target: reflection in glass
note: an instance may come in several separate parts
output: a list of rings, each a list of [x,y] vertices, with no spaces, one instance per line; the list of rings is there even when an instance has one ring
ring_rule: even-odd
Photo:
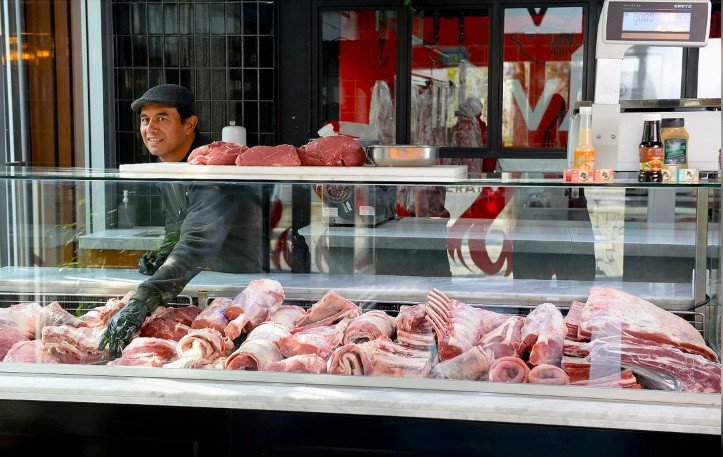
[[[384,144],[396,143],[395,126],[395,92],[397,52],[397,15],[392,11],[335,11],[322,13],[322,59],[321,92],[322,97],[321,124],[333,123],[337,132],[364,138],[375,139]]]
[[[414,144],[432,144],[440,146],[467,147],[487,147],[487,127],[489,19],[487,10],[418,10],[413,21],[412,38],[412,56],[411,139]]]
[[[570,121],[570,109],[581,96],[583,64],[583,9],[579,7],[564,8],[513,8],[505,10],[504,17],[503,110],[502,133],[504,147],[565,148],[567,144],[567,138]]]

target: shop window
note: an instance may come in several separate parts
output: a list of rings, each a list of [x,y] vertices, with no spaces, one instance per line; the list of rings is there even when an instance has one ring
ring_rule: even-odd
[[[504,10],[504,28],[502,81],[502,147],[525,148],[563,148],[567,146],[567,141],[571,110],[575,102],[582,97],[583,65],[584,20],[582,7],[539,7],[535,8],[508,8]]]
[[[322,65],[320,86],[322,101],[321,113],[323,124],[333,125],[336,131],[364,138],[375,138],[386,144],[393,144],[395,140],[395,93],[397,78],[397,16],[395,12],[382,10],[367,10],[363,11],[335,11],[322,13]]]
[[[707,46],[700,48],[697,87],[697,97],[702,98],[721,98],[721,3],[712,4],[711,24],[708,43]]]

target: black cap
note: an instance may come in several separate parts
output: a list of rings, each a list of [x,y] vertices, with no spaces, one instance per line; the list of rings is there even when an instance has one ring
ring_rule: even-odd
[[[182,86],[173,84],[162,84],[153,87],[148,90],[138,99],[132,102],[131,106],[134,111],[139,113],[144,105],[149,104],[154,104],[173,107],[177,108],[182,115],[196,115],[196,108],[195,97],[189,90]]]
[[[663,118],[661,124],[662,127],[684,127],[684,118]]]

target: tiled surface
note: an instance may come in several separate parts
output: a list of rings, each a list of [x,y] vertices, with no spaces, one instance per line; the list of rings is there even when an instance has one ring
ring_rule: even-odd
[[[152,86],[161,83],[174,83],[186,86],[196,94],[200,130],[215,140],[221,140],[221,129],[232,119],[246,128],[248,145],[276,144],[276,131],[274,111],[274,1],[138,0],[112,0],[115,73],[116,147],[118,164],[150,162],[150,156],[140,140],[137,115],[130,108],[130,103]],[[162,224],[159,203],[146,188],[135,189],[137,221],[147,221],[152,225]]]

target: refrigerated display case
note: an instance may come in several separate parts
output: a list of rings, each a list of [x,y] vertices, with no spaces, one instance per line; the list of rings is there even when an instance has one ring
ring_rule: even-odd
[[[570,456],[584,445],[588,455],[638,455],[641,446],[653,451],[682,449],[694,442],[699,450],[715,452],[720,434],[720,177],[708,174],[695,183],[642,183],[619,172],[613,182],[564,183],[561,173],[491,173],[472,180],[455,167],[436,165],[416,174],[414,168],[376,171],[368,164],[354,173],[321,166],[295,172],[253,167],[207,167],[182,164],[168,173],[161,168],[108,170],[9,168],[0,173],[0,199],[5,200],[0,238],[0,329],[18,326],[7,311],[32,302],[44,309],[55,302],[76,320],[133,290],[146,278],[135,267],[106,265],[84,251],[96,249],[127,251],[157,247],[161,235],[137,199],[136,227],[119,229],[114,215],[123,190],[177,184],[192,186],[265,186],[273,225],[269,226],[267,271],[256,275],[201,271],[166,308],[211,307],[216,298],[235,299],[255,280],[276,280],[284,289],[283,305],[299,305],[307,314],[332,290],[362,314],[381,310],[397,326],[399,313],[419,305],[429,333],[421,368],[411,369],[399,360],[421,360],[392,333],[387,342],[406,356],[380,368],[362,367],[357,376],[334,374],[328,353],[322,373],[272,372],[252,367],[234,371],[224,364],[242,343],[246,330],[220,362],[198,370],[179,363],[162,366],[117,366],[102,351],[92,364],[61,357],[43,364],[43,355],[59,355],[64,349],[43,342],[43,325],[36,323],[26,339],[36,342],[35,363],[0,362],[0,447],[11,454],[22,446],[39,451],[70,442],[113,455],[139,455],[171,449],[179,455],[379,455],[524,455],[544,445],[552,452]],[[580,339],[578,344],[613,339],[619,349],[607,348],[612,357],[590,362],[582,376],[570,360],[555,362],[570,378],[567,385],[490,381],[491,365],[475,374],[440,370],[445,349],[463,353],[481,346],[481,332],[468,348],[461,344],[464,313],[531,322],[533,313],[548,302],[567,326],[564,357],[574,357],[575,313],[589,304],[586,318],[608,305],[596,295],[603,291],[623,300],[614,304],[618,318],[605,320],[614,327]],[[375,224],[331,224],[320,185],[353,186],[357,193],[372,185],[407,195],[402,189],[437,189],[450,217],[397,217]],[[644,354],[636,358],[633,349],[619,346],[630,334],[645,341]],[[533,343],[522,343],[517,358],[534,367],[529,357]],[[602,377],[613,373],[616,381],[604,387],[589,380]],[[486,346],[489,362],[505,356]],[[445,261],[448,275],[429,274]],[[637,331],[626,331],[634,318]],[[510,333],[494,341],[509,341]]]

